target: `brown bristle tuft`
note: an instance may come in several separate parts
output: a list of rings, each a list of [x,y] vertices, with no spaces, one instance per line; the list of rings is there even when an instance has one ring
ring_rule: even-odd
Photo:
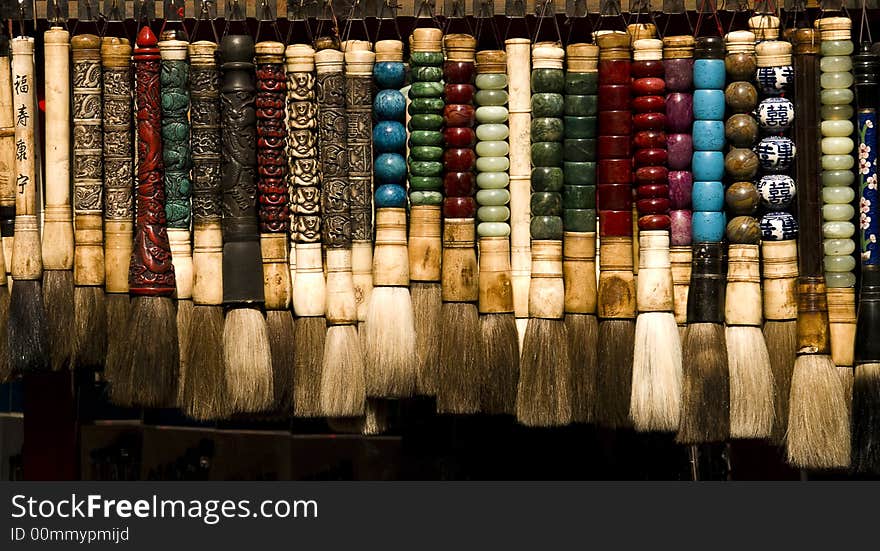
[[[772,434],[775,418],[775,388],[768,349],[760,328],[753,326],[727,326],[725,335],[730,376],[730,434],[732,438],[769,438]]]
[[[15,280],[12,287],[7,328],[9,356],[12,372],[19,373],[45,371],[49,369],[49,345],[46,318],[40,280]]]
[[[571,367],[566,330],[563,320],[536,318],[530,318],[526,331],[520,367],[520,376],[517,397],[517,420],[523,425],[536,427],[546,427],[568,425],[571,421]]]
[[[223,330],[224,322],[222,305],[194,305],[192,313],[190,339],[187,349],[188,355],[187,366],[183,386],[183,402],[181,406],[186,415],[199,420],[214,420],[226,417],[232,412],[227,398],[225,372],[223,361]]]
[[[322,371],[326,332],[326,319],[322,317],[300,317],[295,320],[294,343],[294,391],[293,410],[295,415],[299,417],[315,417],[321,415],[320,410]]]
[[[880,363],[868,363],[856,366],[853,391],[852,410],[852,462],[854,470],[858,472],[872,474],[880,474]]]
[[[363,358],[356,325],[334,325],[327,328],[323,357],[323,364],[320,374],[320,415],[332,417],[357,417],[364,413],[364,403],[366,399]]]
[[[411,294],[413,306],[416,341],[417,379],[417,393],[421,395],[434,396],[438,393],[438,382],[440,367],[440,316],[442,301],[440,283],[434,283],[412,282],[411,287]]]
[[[595,409],[597,397],[598,358],[597,354],[598,322],[596,316],[588,314],[566,314],[565,322],[568,339],[569,354],[571,365],[572,421],[578,423],[593,423],[595,419]]]
[[[74,334],[73,365],[78,368],[82,367],[99,369],[105,365],[107,353],[107,309],[104,290],[100,287],[94,286],[77,286],[74,291],[75,317]]]
[[[273,385],[276,407],[286,409],[293,399],[294,361],[295,346],[294,341],[295,328],[292,313],[288,310],[268,310],[266,315],[268,335],[272,358],[273,380]]]
[[[226,391],[233,412],[261,412],[271,409],[274,404],[273,378],[271,353],[265,318],[260,310],[250,307],[237,307],[228,310],[225,316],[223,334],[223,358],[226,376]]]
[[[71,332],[75,320],[74,305],[74,279],[72,270],[44,270],[43,275],[43,301],[46,317],[48,339],[51,344],[50,353],[51,370],[56,371],[68,369],[71,363],[76,335],[75,331]],[[76,328],[80,327],[77,322]]]
[[[184,300],[177,300],[177,319],[178,341],[180,364],[178,378],[179,376],[177,403],[178,407],[182,409],[184,402],[184,383],[186,379],[186,374],[190,357],[188,351],[191,340],[192,326],[192,318],[194,306],[193,301],[188,299]]]
[[[796,320],[782,321],[767,320],[764,325],[763,331],[769,355],[770,363],[776,390],[774,399],[775,419],[771,441],[779,446],[784,445],[787,430],[792,373],[796,358],[797,343]]]
[[[479,315],[476,304],[460,302],[443,302],[441,309],[440,322],[441,326],[440,339],[440,367],[437,394],[437,412],[442,413],[467,414],[480,412],[480,400],[486,374],[483,370]]]
[[[408,397],[415,393],[418,376],[416,356],[416,335],[411,297],[408,287],[376,286],[372,292],[362,333],[366,388],[367,395],[381,398]]]
[[[690,323],[683,344],[683,373],[682,406],[679,430],[676,438],[677,442],[685,444],[698,444],[724,441],[729,437],[730,423],[729,400],[730,393],[729,370],[726,349],[724,327],[716,323]]]
[[[482,411],[489,414],[515,414],[517,389],[519,376],[519,346],[515,318],[512,313],[491,313],[480,316],[480,321],[483,368],[485,376],[481,397]]]
[[[633,359],[635,336],[635,319],[603,319],[598,322],[597,369],[597,400],[595,413],[598,423],[610,428],[625,428],[632,425],[629,417],[631,394]]]
[[[125,356],[123,351],[127,345],[127,332],[131,306],[129,294],[105,294],[106,331],[107,335],[107,354],[104,366],[103,378],[107,381],[112,381],[116,370]]]
[[[6,329],[9,317],[10,297],[8,287],[4,286],[0,286],[0,383],[10,382],[13,378],[13,374],[10,361],[8,345],[8,333]]]

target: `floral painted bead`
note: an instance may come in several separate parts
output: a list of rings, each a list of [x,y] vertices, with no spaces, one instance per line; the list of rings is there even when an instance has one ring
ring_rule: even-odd
[[[794,142],[788,137],[771,136],[763,138],[756,147],[756,149],[762,169],[768,172],[783,172],[789,169],[793,163],[796,152],[796,148]]]
[[[776,241],[791,240],[796,238],[798,230],[797,222],[795,218],[791,213],[785,212],[769,212],[762,217],[760,223],[762,239],[768,241]]]
[[[775,67],[759,67],[757,70],[756,79],[759,87],[764,95],[779,95],[787,92],[794,78],[793,66],[777,66]]]
[[[766,132],[773,133],[779,133],[787,131],[791,127],[795,114],[794,105],[788,98],[778,97],[770,97],[763,100],[757,107],[757,116],[761,129]]]
[[[764,175],[758,182],[757,187],[762,205],[768,209],[775,210],[787,208],[792,202],[796,193],[796,187],[794,179],[787,175],[777,174]]]

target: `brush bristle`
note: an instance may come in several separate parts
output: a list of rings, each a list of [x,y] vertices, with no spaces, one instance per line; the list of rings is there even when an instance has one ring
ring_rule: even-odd
[[[681,344],[678,327],[673,314],[668,312],[647,312],[639,314],[636,321],[631,398],[630,403],[630,417],[636,430],[644,432],[655,431],[670,432],[678,430],[681,410],[683,373]]]
[[[440,283],[432,283],[412,282],[411,287],[416,343],[417,377],[417,394],[435,397],[438,391],[440,364],[440,316],[442,301]]]
[[[200,420],[212,420],[224,418],[232,412],[227,398],[225,372],[223,361],[223,330],[224,322],[222,305],[194,305],[192,313],[190,340],[187,347],[188,357],[183,387],[183,403],[181,407],[188,416]]]
[[[526,331],[520,369],[520,376],[517,397],[517,420],[524,425],[538,427],[546,427],[566,425],[571,422],[571,367],[566,330],[563,320],[531,318]]]
[[[186,373],[188,369],[189,355],[188,351],[191,340],[192,324],[192,318],[194,305],[192,300],[184,300],[178,299],[177,304],[177,322],[178,336],[179,356],[180,360],[178,377],[179,377],[177,401],[176,402],[179,408],[183,408],[184,402],[184,389],[186,377]]]
[[[8,287],[4,286],[0,286],[0,383],[10,382],[13,378],[13,373],[11,367],[8,345],[8,333],[6,328],[8,323],[9,318],[10,296]]]
[[[114,375],[111,386],[111,401],[124,406],[161,407],[172,407],[176,401],[179,369],[179,352],[175,305],[169,297],[137,296],[132,301],[127,332],[129,338],[123,347],[122,360],[114,369]]]
[[[516,414],[516,398],[519,375],[519,346],[514,314],[510,313],[492,313],[480,316],[481,343],[482,347],[481,357],[484,363],[485,378],[481,396],[481,407],[484,412],[490,414]]]
[[[388,429],[388,421],[387,417],[388,403],[386,400],[370,398],[366,400],[366,404],[361,431],[362,435],[372,435],[372,436],[384,434]]]
[[[226,387],[228,399],[234,412],[256,412],[265,411],[272,408],[274,401],[273,378],[271,353],[265,318],[259,309],[248,307],[237,307],[227,311],[224,322],[223,337],[223,355],[226,377]]]
[[[363,414],[366,397],[365,386],[365,369],[361,350],[355,325],[334,325],[328,327],[325,342],[320,384],[320,415],[334,417],[355,417]]]
[[[568,342],[572,376],[571,384],[572,398],[572,421],[579,423],[592,423],[595,419],[595,409],[597,394],[597,355],[598,321],[596,316],[587,314],[566,314],[565,319]]]
[[[623,428],[631,426],[629,417],[633,368],[633,358],[635,338],[635,321],[628,319],[605,319],[598,322],[597,371],[597,389],[596,418],[599,423],[610,428]]]
[[[769,320],[765,322],[763,331],[769,355],[770,363],[776,390],[774,402],[775,419],[771,441],[778,446],[784,445],[788,422],[789,406],[792,373],[796,358],[797,343],[796,326],[796,320],[784,321],[773,321]]]
[[[107,344],[107,355],[104,365],[103,378],[107,381],[112,381],[114,376],[125,356],[124,351],[127,344],[127,332],[131,306],[131,302],[128,294],[105,294],[105,301]]]
[[[373,397],[395,398],[408,397],[414,394],[418,377],[416,356],[416,334],[412,299],[408,287],[373,287],[367,311],[367,317],[364,326],[363,344],[366,388],[367,395]]]
[[[74,310],[75,314],[73,360],[73,365],[78,368],[87,367],[85,368],[101,369],[106,362],[107,348],[107,328],[105,292],[101,287],[93,286],[77,286],[74,291]]]
[[[787,456],[790,463],[801,468],[816,469],[846,468],[850,462],[850,428],[848,424],[848,413],[841,379],[829,355],[805,354],[797,357],[792,377],[787,438]]]
[[[295,331],[292,313],[288,310],[268,310],[267,315],[267,327],[272,358],[275,404],[278,408],[286,409],[293,399],[294,353],[295,349],[294,338]]]
[[[753,326],[727,326],[725,333],[730,380],[730,435],[734,438],[769,438],[772,434],[775,418],[775,387],[768,349],[760,328]]]
[[[483,369],[479,315],[476,305],[469,303],[460,303],[444,302],[441,309],[440,360],[439,385],[437,391],[437,409],[438,413],[469,414],[480,412],[480,398],[486,375]]]
[[[45,371],[49,368],[49,346],[46,318],[40,280],[15,280],[12,287],[7,328],[9,357],[13,373],[19,373]]]
[[[873,474],[880,474],[880,363],[869,363],[856,366],[853,391],[852,410],[852,461],[853,467],[857,472]]]
[[[46,315],[47,335],[51,344],[50,354],[51,370],[56,371],[68,369],[71,364],[76,332],[71,332],[75,320],[74,305],[74,279],[72,270],[44,270],[43,275],[43,302]]]
[[[729,370],[726,349],[724,327],[716,323],[690,323],[688,327],[682,349],[683,355],[683,384],[681,418],[676,441],[686,444],[698,444],[724,441],[729,437],[730,425],[729,398],[730,392]]]
[[[301,317],[295,320],[294,345],[294,395],[293,406],[294,414],[298,417],[315,417],[321,415],[321,392],[322,370],[326,331],[326,321],[324,317]]]

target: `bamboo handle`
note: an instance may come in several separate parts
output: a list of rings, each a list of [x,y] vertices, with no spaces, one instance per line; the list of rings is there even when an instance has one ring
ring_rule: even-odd
[[[439,282],[441,278],[441,212],[439,206],[429,205],[416,205],[411,208],[410,215],[409,253],[410,273],[411,280],[418,281]]]
[[[3,35],[0,39],[0,230],[4,243],[4,250],[7,262],[11,261],[11,250],[7,250],[7,241],[12,238],[15,212],[15,201],[17,189],[15,183],[16,179],[14,171],[15,159],[15,150],[13,96],[12,74],[10,61],[9,40]]]
[[[15,154],[14,174],[16,187],[15,216],[15,237],[12,264],[12,275],[14,280],[39,280],[42,275],[42,261],[40,251],[40,238],[36,206],[36,152],[34,130],[35,107],[34,95],[36,83],[34,76],[34,39],[30,37],[17,37],[12,40],[12,63]]]
[[[830,334],[828,320],[828,311],[825,285],[823,276],[800,276],[798,283],[797,354],[830,354]]]
[[[326,316],[328,324],[335,325],[342,325],[357,323],[357,310],[352,273],[352,250],[345,248],[329,248],[326,253],[327,278],[326,283]]]
[[[324,316],[326,309],[325,305],[326,299],[326,285],[322,259],[322,247],[320,243],[297,243],[296,248],[297,262],[292,299],[294,309],[299,317],[313,317]]]
[[[673,312],[673,283],[671,270],[668,232],[664,230],[641,230],[639,237],[640,244],[639,253],[640,268],[637,280],[637,304],[639,312]]]
[[[533,240],[531,247],[532,264],[531,273],[531,283],[529,291],[529,314],[531,318],[560,319],[564,316],[565,308],[565,295],[563,275],[562,240]]]
[[[673,297],[674,313],[677,324],[682,325],[687,323],[687,306],[691,273],[692,259],[692,251],[690,246],[675,246],[670,248],[670,259],[673,289]]]
[[[768,320],[794,320],[798,316],[797,297],[798,265],[797,258],[797,242],[792,240],[774,242],[765,240],[762,244],[762,271],[763,279],[762,284],[764,317]]]
[[[409,286],[409,264],[407,244],[406,221],[406,210],[401,208],[382,208],[377,211],[376,218],[376,230],[375,245],[373,253],[373,285],[380,286]]]
[[[632,272],[633,263],[631,237],[601,237],[600,242],[600,252],[599,257],[600,271],[598,285],[598,317],[608,319],[634,319],[636,315],[636,287]]]
[[[479,242],[479,312],[484,313],[508,313],[513,312],[513,290],[510,269],[510,252],[509,241],[507,237],[480,237]]]
[[[826,288],[826,297],[828,309],[828,318],[832,360],[838,366],[854,366],[854,351],[856,331],[856,313],[855,290],[852,286],[848,288]]]
[[[565,301],[565,309],[566,313],[595,314],[597,305],[596,256],[596,235],[592,232],[565,232],[563,243],[563,270]]]
[[[530,102],[531,45],[529,39],[516,38],[506,40],[507,66],[509,97],[508,108],[509,112],[510,204],[510,234],[512,290],[516,318],[528,318],[528,302],[531,266],[530,239],[530,175],[531,171],[530,148],[531,107]]]
[[[474,248],[475,242],[475,224],[473,219],[445,219],[444,223],[442,257],[442,301],[447,302],[476,302],[479,298],[479,272]]]
[[[728,325],[755,326],[761,327],[762,317],[762,312],[759,250],[757,245],[743,244],[730,244],[728,252],[728,268],[725,304],[725,320]]]

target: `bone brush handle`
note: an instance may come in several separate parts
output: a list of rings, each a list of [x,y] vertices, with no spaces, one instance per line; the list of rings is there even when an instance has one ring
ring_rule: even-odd
[[[45,53],[45,72],[47,76],[45,90],[45,131],[46,135],[45,162],[45,201],[42,252],[44,269],[57,270],[68,270],[73,267],[74,253],[74,238],[70,192],[70,106],[71,102],[70,79],[70,50],[69,33],[57,26],[44,33]],[[97,86],[100,87],[100,70],[96,76]],[[100,171],[100,156],[97,156],[98,167]]]
[[[11,272],[14,280],[39,280],[42,276],[42,262],[36,200],[36,151],[34,129],[35,110],[34,47],[34,39],[30,37],[17,37],[12,40],[12,65],[15,154],[14,174],[16,189],[15,212],[15,236]]]
[[[171,296],[177,289],[166,225],[165,196],[163,181],[164,168],[162,154],[160,91],[160,56],[157,38],[148,25],[139,31],[133,57],[136,87],[135,100],[136,117],[137,157],[136,221],[133,250],[129,270],[129,287],[131,295],[150,296]]]
[[[132,50],[126,39],[104,37],[101,49],[103,73],[104,114],[103,118],[104,190],[104,236],[105,282],[106,291],[110,293],[129,293],[128,268],[132,250],[134,224],[133,183],[132,88],[131,56]]]
[[[505,40],[507,59],[507,71],[509,82],[508,120],[510,149],[509,155],[510,221],[511,278],[515,317],[521,320],[528,318],[528,301],[530,282],[531,261],[530,246],[530,217],[531,170],[530,155],[531,97],[530,83],[531,63],[530,40],[523,38],[514,38]]]
[[[6,262],[5,272],[11,269],[12,245],[14,227],[16,188],[16,175],[14,171],[15,159],[15,151],[13,95],[13,89],[11,65],[10,46],[8,38],[0,35],[0,237],[2,237],[4,254]]]

